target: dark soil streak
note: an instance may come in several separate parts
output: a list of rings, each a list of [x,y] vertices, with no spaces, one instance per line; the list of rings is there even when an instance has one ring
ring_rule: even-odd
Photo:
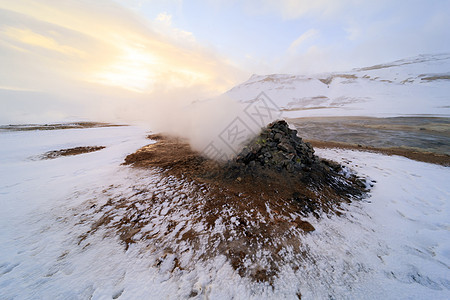
[[[84,147],[79,147],[64,149],[46,152],[40,157],[43,159],[54,159],[63,156],[71,156],[76,155],[93,152],[101,150],[105,148],[105,146],[88,146]]]

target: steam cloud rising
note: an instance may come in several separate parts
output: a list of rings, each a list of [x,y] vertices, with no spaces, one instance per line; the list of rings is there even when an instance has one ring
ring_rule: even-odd
[[[245,142],[257,135],[262,127],[280,117],[280,112],[273,102],[265,95],[261,94],[249,103],[240,103],[225,95],[210,99],[193,103],[188,105],[182,102],[170,102],[170,104],[160,103],[151,116],[150,125],[156,132],[162,132],[174,136],[186,138],[193,149],[200,152],[204,155],[217,160],[225,160],[229,159],[239,152]]]

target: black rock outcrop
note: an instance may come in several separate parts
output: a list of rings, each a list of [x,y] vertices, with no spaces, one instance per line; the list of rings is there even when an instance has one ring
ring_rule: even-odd
[[[310,143],[304,141],[297,135],[297,131],[290,129],[288,123],[283,120],[279,120],[270,124],[262,130],[258,136],[251,140],[233,160],[229,162],[229,167],[241,169],[241,171],[249,171],[259,169],[274,170],[280,172],[286,172],[294,174],[322,173],[332,172],[333,171],[337,172],[342,168],[339,164],[321,159],[314,154],[314,150]]]

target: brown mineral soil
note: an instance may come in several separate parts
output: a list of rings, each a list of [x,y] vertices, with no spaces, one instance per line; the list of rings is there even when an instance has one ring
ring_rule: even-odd
[[[205,184],[217,192],[216,199],[221,194],[230,194],[236,200],[236,204],[242,205],[242,197],[248,197],[252,200],[251,204],[265,210],[265,204],[273,202],[273,204],[285,210],[289,207],[296,211],[300,211],[305,214],[312,213],[317,215],[318,211],[328,211],[343,201],[348,203],[353,195],[361,195],[362,182],[356,177],[349,179],[356,188],[347,185],[343,188],[332,182],[328,182],[329,178],[323,178],[321,174],[314,173],[307,175],[295,174],[267,169],[259,169],[255,172],[241,173],[237,171],[233,173],[233,170],[216,161],[205,158],[191,148],[187,142],[179,138],[165,137],[161,135],[152,135],[148,138],[159,142],[144,147],[126,157],[124,164],[142,168],[154,167],[161,168],[167,174]],[[310,225],[303,223],[305,232],[313,230]],[[312,207],[298,209],[300,203]],[[326,162],[333,166],[338,166],[331,162]],[[222,205],[215,200],[214,204]],[[248,201],[245,205],[249,205]]]
[[[87,234],[91,234],[102,227],[112,229],[124,243],[126,247],[139,240],[150,245],[157,245],[168,255],[179,255],[185,251],[195,251],[192,260],[202,260],[224,255],[239,274],[257,281],[272,283],[280,269],[289,266],[295,270],[302,268],[302,261],[307,257],[307,250],[302,244],[301,236],[316,230],[305,218],[310,215],[319,218],[321,214],[340,214],[340,205],[363,197],[367,191],[364,182],[355,176],[334,178],[324,178],[312,172],[309,176],[295,176],[286,172],[263,170],[257,172],[229,174],[229,170],[222,164],[205,158],[195,151],[183,140],[161,135],[148,136],[157,142],[144,147],[126,157],[124,164],[158,173],[160,178],[155,186],[148,190],[139,190],[131,197],[116,197],[103,206],[95,209],[95,215],[101,216]],[[182,269],[190,267],[175,259],[174,268]],[[117,211],[124,212],[125,216],[117,222]],[[182,211],[187,218],[181,222],[179,215]],[[338,168],[337,164],[328,161],[330,168]],[[152,231],[145,231],[144,227],[159,228]],[[169,209],[161,209],[165,204]]]
[[[415,151],[411,149],[403,148],[383,148],[368,146],[351,144],[347,143],[327,141],[307,140],[316,148],[334,148],[351,150],[364,151],[378,153],[391,156],[393,155],[402,156],[413,160],[430,163],[436,164],[444,166],[450,166],[450,155],[421,151]]]
[[[42,155],[40,159],[54,159],[63,156],[71,156],[76,155],[93,152],[101,150],[105,148],[105,146],[83,146],[81,147],[77,147],[71,148],[52,151],[47,152]]]

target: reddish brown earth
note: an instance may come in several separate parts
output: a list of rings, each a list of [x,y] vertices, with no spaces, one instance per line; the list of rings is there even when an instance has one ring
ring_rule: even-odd
[[[65,149],[51,151],[47,152],[42,155],[42,159],[54,159],[63,156],[71,156],[76,155],[93,152],[101,150],[105,148],[104,146],[83,146],[81,147],[77,147]]]
[[[91,234],[102,228],[108,228],[117,234],[127,247],[138,240],[151,246],[155,245],[164,250],[165,255],[181,255],[187,249],[194,252],[193,260],[202,260],[224,255],[239,274],[252,280],[272,282],[280,269],[289,264],[294,269],[301,268],[303,259],[308,255],[302,243],[302,236],[316,229],[306,219],[309,215],[318,218],[323,214],[340,214],[340,205],[362,198],[367,191],[364,182],[355,176],[334,178],[329,178],[314,172],[306,176],[299,176],[286,172],[259,169],[254,172],[230,174],[228,166],[203,157],[197,152],[193,151],[187,143],[180,139],[158,135],[148,137],[158,142],[144,147],[126,157],[124,164],[137,168],[151,170],[160,176],[160,182],[151,188],[139,190],[131,197],[114,197],[101,207],[92,206],[96,215],[102,215],[87,234]],[[173,268],[182,270],[190,267],[175,259]],[[179,211],[184,211],[187,216],[186,224],[180,223]],[[150,225],[159,228],[155,231],[146,232],[143,228]],[[160,212],[163,205],[167,205],[170,209],[161,216]],[[124,216],[117,222],[117,211],[123,212]],[[155,219],[163,218],[163,223],[153,223]],[[225,227],[218,232],[218,223]],[[338,167],[329,161],[330,168]],[[287,248],[290,252],[289,256],[285,253]],[[153,214],[155,217],[144,217]],[[198,226],[203,230],[194,229]],[[188,190],[181,188],[188,186]]]
[[[332,179],[323,177],[323,174],[316,173],[308,174],[295,174],[267,169],[259,169],[254,172],[230,174],[231,170],[225,165],[201,156],[198,152],[193,151],[187,142],[180,139],[158,135],[148,137],[159,142],[146,146],[127,156],[124,164],[142,168],[156,167],[162,169],[166,174],[208,185],[212,190],[219,189],[221,194],[231,193],[235,195],[248,196],[257,207],[271,202],[286,207],[293,206],[293,210],[306,214],[315,212],[315,210],[327,212],[335,206],[342,202],[349,202],[353,196],[359,196],[364,192],[363,183],[355,176],[347,179],[349,184],[344,188],[334,184]],[[311,202],[309,209],[298,209],[299,202]],[[237,203],[243,202],[239,198]],[[333,166],[338,165],[328,162]],[[215,198],[221,198],[217,194]]]

